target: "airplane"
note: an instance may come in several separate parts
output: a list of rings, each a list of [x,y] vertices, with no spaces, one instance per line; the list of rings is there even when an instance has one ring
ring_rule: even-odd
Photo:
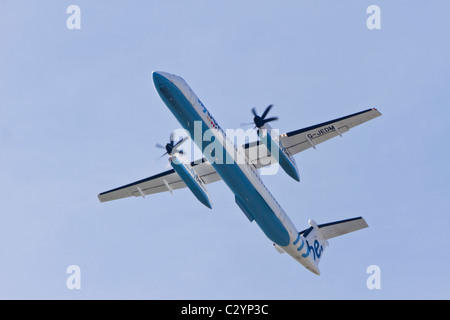
[[[201,203],[212,209],[211,200],[206,188],[207,184],[223,180],[234,194],[236,203],[250,222],[254,221],[273,244],[274,248],[280,253],[287,253],[314,274],[320,275],[318,265],[328,244],[329,239],[369,227],[363,217],[357,217],[318,225],[313,219],[308,221],[309,227],[299,232],[291,220],[272,195],[262,181],[258,169],[276,163],[294,180],[300,181],[298,171],[293,155],[311,148],[315,149],[317,145],[334,137],[340,136],[354,127],[382,115],[375,107],[336,119],[301,129],[277,135],[267,122],[276,121],[277,117],[266,118],[273,105],[268,106],[260,117],[253,107],[253,121],[258,132],[259,140],[241,145],[234,144],[183,78],[166,72],[153,71],[152,76],[154,85],[160,97],[203,154],[203,158],[198,161],[188,162],[182,156],[181,145],[186,141],[187,137],[175,142],[173,134],[166,146],[156,145],[166,150],[172,169],[149,177],[99,194],[98,198],[102,202],[129,197],[144,197],[151,194],[175,190],[187,187]],[[214,153],[203,141],[207,134],[215,144]],[[219,153],[229,161],[219,161]]]

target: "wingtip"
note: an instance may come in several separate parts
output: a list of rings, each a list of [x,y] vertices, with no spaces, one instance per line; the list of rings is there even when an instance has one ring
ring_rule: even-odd
[[[376,112],[381,116],[382,114],[378,109],[378,108],[373,107],[372,110]]]
[[[102,194],[103,193],[101,193],[97,195],[98,200],[102,203],[106,201],[106,200],[103,199]]]

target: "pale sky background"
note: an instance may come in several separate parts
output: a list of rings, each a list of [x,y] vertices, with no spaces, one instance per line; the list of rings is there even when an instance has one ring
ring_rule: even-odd
[[[0,0],[0,299],[449,299],[450,268],[449,231],[450,218],[449,151],[450,1],[363,1],[359,0],[329,1],[26,1]],[[302,180],[299,184],[282,172],[262,179],[300,231],[307,227],[308,218],[323,223],[363,215],[370,228],[331,240],[319,267],[323,275],[315,276],[287,255],[279,255],[255,223],[250,223],[234,202],[234,197],[222,181],[208,186],[214,210],[207,209],[186,189],[165,194],[100,203],[96,194],[166,170],[166,160],[153,161],[162,153],[153,145],[166,142],[172,130],[180,127],[155,91],[151,77],[152,70],[168,71],[184,77],[224,130],[252,120],[250,109],[255,106],[260,112],[269,104],[275,105],[270,114],[281,118],[274,126],[284,133],[377,106],[384,115],[343,135],[295,156]],[[81,290],[66,289],[66,267],[77,264],[81,269]],[[381,7],[381,30],[368,30],[366,8],[373,3]],[[66,29],[67,9],[72,3],[81,7],[81,30]],[[368,290],[366,267],[375,264],[381,268],[381,290]]]

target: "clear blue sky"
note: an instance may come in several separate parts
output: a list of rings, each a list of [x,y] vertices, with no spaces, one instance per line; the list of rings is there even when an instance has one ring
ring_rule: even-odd
[[[0,299],[398,299],[449,298],[450,158],[448,148],[449,127],[450,23],[450,3],[443,1],[205,1],[0,1]],[[154,90],[150,74],[155,69],[183,76],[223,128],[233,128],[251,120],[250,108],[275,104],[271,114],[281,117],[276,125],[283,133],[377,106],[384,115],[318,147],[295,156],[302,180],[299,184],[282,172],[263,180],[300,231],[310,218],[322,223],[363,215],[370,228],[332,240],[320,264],[322,275],[317,278],[287,255],[279,255],[255,223],[250,223],[234,202],[232,194],[221,181],[208,186],[214,210],[207,209],[186,190],[100,204],[97,193],[152,175],[166,169],[166,160],[154,161],[161,153],[154,143],[165,143],[178,124]],[[81,269],[81,290],[66,289],[66,267],[77,264]],[[67,7],[76,3],[81,9],[81,30],[66,29]],[[381,30],[366,29],[367,9],[372,3],[381,7]],[[374,264],[381,268],[381,290],[368,290],[366,268]]]

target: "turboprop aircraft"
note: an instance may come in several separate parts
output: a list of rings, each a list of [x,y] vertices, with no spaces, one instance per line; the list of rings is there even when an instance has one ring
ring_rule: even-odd
[[[183,159],[180,147],[185,141],[185,137],[175,143],[173,135],[165,146],[157,145],[166,150],[172,169],[161,173],[99,194],[98,198],[102,202],[133,196],[138,197],[187,187],[199,201],[209,208],[213,208],[206,188],[207,184],[221,180],[230,188],[234,195],[236,203],[251,223],[254,220],[264,233],[272,242],[276,250],[281,253],[287,253],[313,273],[320,275],[318,266],[329,239],[367,227],[366,221],[359,217],[322,224],[309,220],[309,228],[299,232],[276,200],[262,182],[258,169],[277,162],[283,170],[296,181],[300,180],[297,168],[293,155],[310,148],[315,148],[319,144],[334,137],[340,136],[354,127],[382,115],[377,109],[373,108],[319,124],[279,135],[267,123],[277,119],[276,117],[266,118],[272,106],[268,107],[260,117],[253,108],[253,121],[258,131],[259,139],[254,142],[239,145],[232,142],[200,100],[188,85],[181,77],[164,72],[155,72],[153,74],[153,81],[157,92],[165,104],[201,151],[204,157],[199,161],[190,162]],[[214,141],[214,149],[204,143],[206,135],[209,141]]]

